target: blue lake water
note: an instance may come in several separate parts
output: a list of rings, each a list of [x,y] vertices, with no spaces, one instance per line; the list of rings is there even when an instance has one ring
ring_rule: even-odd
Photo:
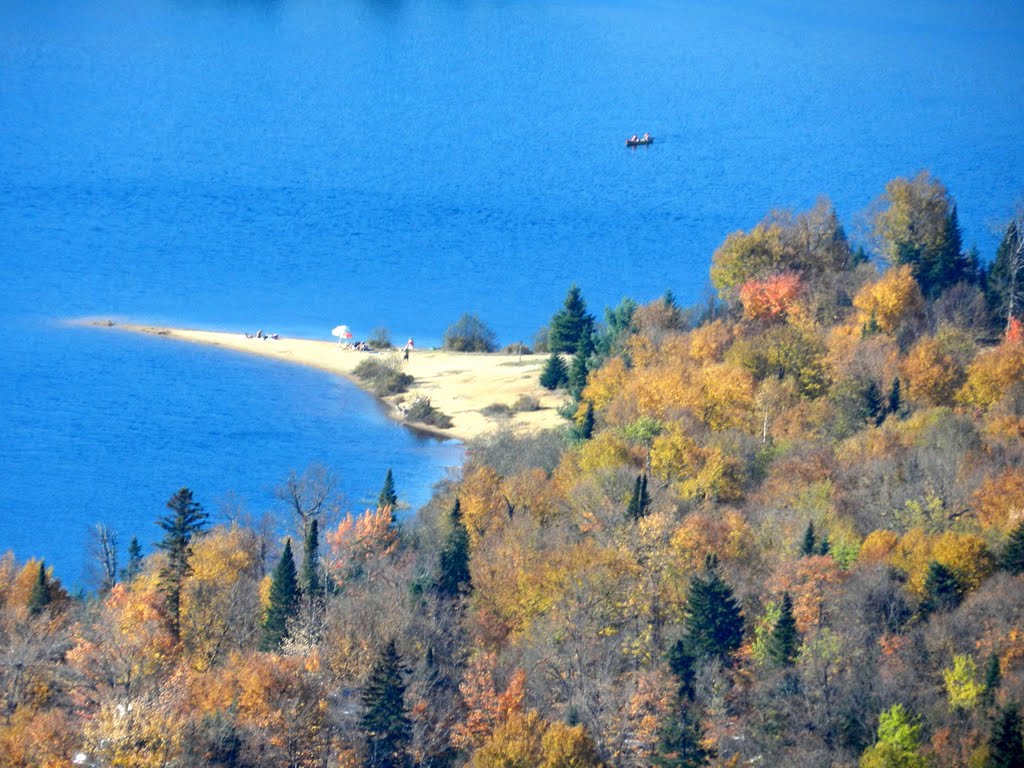
[[[370,398],[324,374],[165,341],[65,326],[61,318],[97,316],[236,330],[263,329],[324,339],[339,322],[365,336],[376,327],[432,345],[464,310],[478,312],[505,343],[532,339],[576,281],[597,314],[626,295],[646,301],[671,288],[683,303],[702,300],[711,253],[731,230],[750,226],[773,208],[804,208],[828,194],[855,237],[861,213],[889,179],[929,168],[957,198],[965,238],[990,259],[1003,224],[1024,191],[1024,9],[1019,2],[867,2],[836,7],[804,0],[701,3],[252,0],[5,0],[0,5],[0,258],[3,264],[0,353],[0,547],[55,563],[64,581],[80,580],[86,527],[98,521],[150,543],[167,497],[186,484],[213,513],[229,495],[256,513],[276,507],[270,488],[315,460],[335,470],[353,510],[376,494],[388,465],[394,467],[401,496],[414,508],[461,455],[457,446],[418,438],[386,421]],[[653,147],[625,150],[624,136],[646,130],[657,138]]]

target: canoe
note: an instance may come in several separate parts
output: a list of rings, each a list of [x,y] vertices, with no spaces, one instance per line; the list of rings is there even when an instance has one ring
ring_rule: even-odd
[[[627,139],[626,142],[626,147],[632,147],[644,145],[648,145],[653,143],[653,137],[647,137],[649,138]]]

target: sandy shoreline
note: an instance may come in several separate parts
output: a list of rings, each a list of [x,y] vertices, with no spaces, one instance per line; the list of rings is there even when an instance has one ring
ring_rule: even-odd
[[[539,387],[538,378],[546,359],[543,355],[518,356],[502,354],[461,353],[437,350],[413,350],[402,369],[416,379],[405,394],[383,398],[393,419],[413,428],[456,439],[467,440],[509,425],[517,430],[537,431],[565,424],[556,411],[564,397]],[[355,367],[373,353],[342,349],[336,342],[291,338],[266,339],[250,338],[240,333],[162,327],[91,319],[75,322],[97,328],[138,333],[228,349],[323,370],[346,378],[362,388],[361,382],[351,374]],[[417,397],[428,397],[433,406],[452,419],[453,427],[443,430],[405,420],[399,406],[400,401],[410,402]],[[521,394],[537,398],[541,410],[514,413],[508,418],[485,417],[481,410],[497,402],[511,407]]]

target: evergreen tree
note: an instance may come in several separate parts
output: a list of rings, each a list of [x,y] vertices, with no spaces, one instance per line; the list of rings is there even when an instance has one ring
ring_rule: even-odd
[[[990,768],[1024,768],[1024,738],[1022,738],[1022,722],[1017,703],[1011,703],[1005,706],[994,723],[989,741],[989,757],[987,765]]]
[[[571,354],[575,354],[581,339],[585,338],[589,339],[593,331],[594,323],[593,317],[586,312],[586,305],[577,286],[573,284],[569,290],[563,309],[555,314],[550,324],[548,344],[550,351],[554,353],[566,352]]]
[[[39,614],[51,603],[52,595],[46,571],[45,562],[40,561],[37,577],[33,585],[28,602],[28,608],[29,614],[34,616]]]
[[[806,557],[813,556],[816,552],[816,539],[813,521],[809,521],[801,544],[800,552],[801,556]]]
[[[901,385],[899,377],[894,377],[887,399],[886,407],[888,414],[898,414],[902,406]]]
[[[959,605],[963,596],[963,591],[958,579],[951,569],[934,560],[929,562],[928,571],[925,583],[925,594],[918,611],[923,619],[937,612],[951,610]]]
[[[588,401],[584,413],[583,417],[578,429],[578,434],[581,440],[588,440],[592,437],[595,423],[594,411],[592,403]]]
[[[1009,224],[985,279],[985,296],[993,316],[1000,325],[1006,327],[1011,316],[1021,317],[1024,299],[1024,214],[1017,217]]]
[[[542,387],[550,390],[554,390],[564,386],[568,383],[568,372],[564,363],[559,354],[552,352],[541,373],[540,378],[540,383]]]
[[[288,635],[288,622],[297,612],[300,596],[295,565],[291,547],[291,540],[287,539],[279,563],[273,572],[267,612],[263,622],[260,651],[276,651],[280,649]]]
[[[470,556],[470,546],[468,532],[462,518],[460,503],[457,498],[449,515],[449,529],[445,543],[439,555],[439,574],[437,584],[437,589],[440,595],[453,598],[471,591],[471,578],[469,566]]]
[[[574,401],[579,401],[587,382],[588,370],[587,359],[588,353],[585,353],[582,347],[588,345],[580,344],[581,347],[574,355],[568,373],[568,390],[570,395]]]
[[[1001,560],[1001,564],[1003,568],[1012,574],[1017,575],[1024,573],[1024,521],[1018,523],[1010,534],[1007,544],[1002,554]]]
[[[387,471],[383,486],[380,492],[377,505],[379,509],[386,507],[391,507],[393,511],[397,504],[397,497],[392,470],[389,466]]]
[[[768,656],[775,665],[784,667],[793,665],[799,652],[800,638],[793,613],[793,604],[788,591],[783,594],[779,617],[768,639]]]
[[[828,535],[822,536],[822,537],[818,546],[816,554],[820,556],[824,556],[829,554],[830,550],[830,543],[827,536]]]
[[[412,764],[408,751],[412,738],[412,725],[406,714],[404,697],[406,688],[402,678],[403,672],[400,656],[392,639],[372,669],[362,695],[364,710],[361,720],[361,726],[367,741],[366,768],[406,768]]]
[[[125,568],[122,573],[122,580],[129,582],[132,580],[141,572],[143,559],[142,550],[141,546],[138,541],[137,537],[132,537],[127,549],[127,563]]]
[[[999,657],[994,651],[990,655],[987,663],[982,699],[987,706],[991,706],[994,702],[996,693],[1001,684],[1001,669]]]
[[[731,589],[718,573],[717,558],[710,556],[707,563],[706,573],[691,578],[684,619],[688,649],[695,659],[717,657],[723,660],[741,646],[743,635],[743,615]]]
[[[668,655],[669,667],[679,683],[678,696],[680,700],[692,699],[694,695],[694,684],[696,672],[696,660],[688,645],[687,638],[684,637],[674,643],[669,650]]]
[[[651,500],[647,488],[648,481],[646,473],[641,475],[641,480],[638,499],[638,511],[639,517],[645,517],[649,510]]]
[[[307,530],[303,548],[303,562],[298,585],[310,606],[320,598],[323,585],[320,575],[318,519],[313,518]]]
[[[171,513],[158,520],[157,524],[164,532],[164,538],[155,546],[167,553],[167,562],[160,572],[160,588],[164,596],[169,627],[174,641],[180,640],[180,602],[182,586],[191,569],[189,561],[192,554],[192,541],[203,532],[208,516],[199,503],[193,500],[192,491],[183,487],[166,503]]]
[[[655,753],[651,759],[652,764],[661,768],[697,768],[708,765],[715,756],[714,750],[708,750],[702,746],[703,732],[699,722],[687,708],[683,707],[680,702],[660,731]]]
[[[864,393],[864,404],[866,420],[878,427],[885,420],[886,412],[878,385],[873,379],[869,383]]]

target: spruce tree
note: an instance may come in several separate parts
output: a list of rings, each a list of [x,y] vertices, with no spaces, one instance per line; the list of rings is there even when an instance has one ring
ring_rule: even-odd
[[[587,382],[588,371],[587,358],[588,354],[583,351],[581,343],[581,349],[574,354],[568,373],[568,390],[570,395],[574,401],[579,401]]]
[[[299,582],[300,589],[310,605],[320,597],[322,589],[322,582],[320,577],[318,520],[313,518],[308,528],[303,547],[303,562]]]
[[[780,608],[780,615],[769,637],[767,649],[769,659],[776,665],[782,667],[792,666],[796,659],[800,645],[800,637],[793,613],[792,600],[788,592],[784,592]]]
[[[406,713],[404,697],[406,688],[402,678],[403,670],[400,657],[392,640],[372,668],[362,695],[364,710],[361,720],[361,727],[366,737],[367,748],[365,765],[369,768],[405,768],[412,765],[408,750],[412,739],[412,725]]]
[[[996,693],[1001,684],[1001,667],[998,654],[994,653],[990,654],[986,668],[984,686],[982,694],[982,700],[987,706],[991,706],[994,702]]]
[[[157,524],[164,532],[164,538],[155,546],[167,553],[167,560],[159,575],[160,588],[164,596],[168,622],[172,637],[176,641],[180,639],[180,601],[183,584],[191,569],[189,561],[192,554],[192,542],[204,529],[208,516],[199,503],[193,500],[192,492],[187,488],[182,488],[166,503],[171,513],[158,520]]]
[[[1024,768],[1024,738],[1022,738],[1022,722],[1017,703],[1011,702],[1004,707],[993,725],[989,741],[989,756],[987,766],[991,768]]]
[[[884,420],[886,415],[886,411],[878,385],[872,380],[868,385],[864,392],[864,409],[866,420],[876,426],[880,426]]]
[[[1018,216],[1009,224],[985,279],[985,296],[994,319],[999,326],[1006,327],[1010,316],[1020,317],[1024,308],[1024,216]]]
[[[801,544],[800,553],[802,557],[808,557],[816,554],[816,539],[813,521],[809,521]]]
[[[33,584],[27,605],[29,614],[35,616],[41,613],[51,603],[52,595],[46,571],[45,562],[40,561],[37,577]]]
[[[395,488],[392,470],[389,466],[386,474],[383,486],[380,492],[377,504],[378,509],[389,507],[393,510],[397,504],[398,499]]]
[[[640,517],[640,510],[641,488],[642,482],[640,474],[636,478],[630,500],[627,506],[626,515],[628,520],[637,521]]]
[[[706,572],[691,579],[684,619],[688,649],[695,659],[714,657],[724,660],[741,646],[743,635],[743,615],[731,589],[718,573],[717,560],[713,555],[708,558]]]
[[[578,428],[578,434],[581,440],[588,440],[592,437],[594,428],[595,420],[593,406],[588,400],[582,420]]]
[[[260,651],[276,651],[280,649],[288,635],[288,621],[296,614],[300,596],[295,565],[291,547],[291,540],[287,539],[279,563],[273,572],[267,612],[263,622]]]
[[[925,595],[919,608],[920,617],[925,618],[934,613],[951,610],[959,605],[963,596],[963,591],[958,579],[951,569],[934,560],[929,562],[928,571],[925,582]]]
[[[647,486],[648,482],[646,473],[641,475],[641,481],[638,500],[638,512],[640,517],[644,517],[647,515],[650,505],[651,500],[647,490]]]
[[[122,575],[123,580],[129,582],[135,578],[141,572],[143,558],[141,545],[139,543],[137,537],[132,537],[127,549],[127,563]]]
[[[889,415],[897,415],[902,407],[901,384],[899,377],[894,377],[887,399],[886,408]]]
[[[1010,534],[1007,544],[1002,554],[1001,561],[1002,568],[1012,574],[1017,575],[1024,573],[1024,521],[1018,523]]]
[[[708,765],[715,756],[714,750],[709,750],[702,746],[703,732],[699,722],[689,709],[678,703],[675,709],[668,717],[660,732],[659,737],[651,763],[659,768],[698,768]]]
[[[593,331],[594,323],[593,317],[586,312],[586,305],[577,286],[573,284],[569,290],[562,310],[556,313],[551,321],[548,342],[549,350],[554,353],[566,352],[571,354],[575,354],[581,339],[585,337],[589,339]]]
[[[468,532],[462,518],[460,503],[457,498],[449,515],[449,531],[439,556],[439,573],[437,583],[437,592],[444,597],[454,598],[471,591],[471,578],[469,566],[470,556],[470,546]]]
[[[568,383],[568,373],[565,364],[558,353],[552,352],[541,373],[539,382],[541,386],[549,390],[554,390],[564,386]]]

